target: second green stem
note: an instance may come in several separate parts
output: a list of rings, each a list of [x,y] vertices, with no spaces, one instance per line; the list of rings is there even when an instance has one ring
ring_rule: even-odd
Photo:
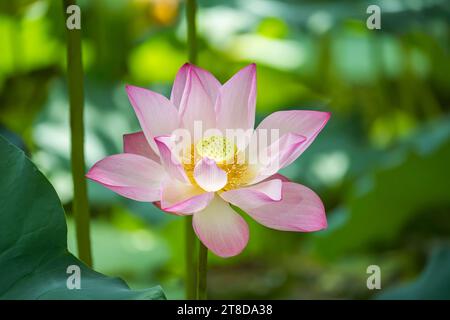
[[[185,219],[185,243],[186,249],[185,253],[186,265],[186,299],[192,300],[196,298],[196,289],[197,281],[196,274],[197,276],[196,259],[196,247],[197,239],[192,226],[192,216],[186,216]]]
[[[206,300],[207,298],[207,262],[208,250],[200,241],[199,246],[199,252],[197,268],[197,300]]]
[[[67,30],[67,65],[70,112],[71,148],[71,163],[74,193],[73,202],[73,210],[75,219],[78,250],[79,258],[89,266],[92,266],[92,261],[90,237],[90,220],[87,190],[85,175],[84,152],[84,126],[83,122],[84,106],[83,73],[81,42],[81,30],[73,29],[75,30]],[[72,5],[76,5],[76,0],[63,0],[64,9]]]

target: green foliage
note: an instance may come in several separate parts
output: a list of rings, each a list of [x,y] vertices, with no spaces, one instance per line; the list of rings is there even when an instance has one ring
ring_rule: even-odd
[[[450,247],[447,245],[440,245],[434,249],[424,270],[416,280],[411,283],[395,288],[389,289],[375,298],[380,299],[388,299],[397,300],[401,299],[410,300],[421,300],[425,299],[436,300],[434,299],[446,300],[450,299]]]
[[[107,277],[88,268],[67,251],[66,226],[64,212],[54,189],[21,150],[7,142],[4,138],[0,137],[0,173],[2,177],[0,185],[0,206],[2,210],[0,217],[0,269],[6,271],[0,274],[0,298],[5,299],[164,299],[164,295],[160,287],[137,291],[131,291],[121,279]],[[68,275],[66,271],[69,265],[78,265],[81,269],[81,290],[69,290],[66,286]]]
[[[353,252],[361,252],[375,246],[389,246],[388,243],[394,241],[401,232],[403,227],[418,214],[430,207],[450,207],[450,190],[449,186],[450,174],[449,170],[443,170],[450,161],[450,128],[448,118],[439,123],[435,123],[425,132],[420,132],[415,136],[411,136],[411,142],[406,144],[402,151],[401,147],[385,158],[387,163],[372,174],[362,178],[355,185],[347,198],[343,209],[334,216],[329,230],[315,239],[316,249],[321,255],[333,258]]]

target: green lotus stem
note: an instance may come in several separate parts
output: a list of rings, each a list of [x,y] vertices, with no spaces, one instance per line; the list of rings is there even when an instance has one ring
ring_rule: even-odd
[[[187,30],[188,55],[190,63],[196,64],[197,58],[197,51],[196,28],[196,0],[186,0]]]
[[[207,298],[207,262],[208,250],[206,246],[204,246],[200,241],[199,250],[198,264],[197,275],[197,300],[206,300]]]
[[[84,102],[83,79],[83,72],[81,46],[81,30],[75,29],[71,30],[67,29],[67,64],[68,86],[70,109],[71,149],[71,165],[74,195],[73,198],[73,211],[75,219],[78,253],[79,258],[89,266],[92,266],[92,260],[90,238],[89,209],[88,204],[87,189],[85,177],[84,146],[84,133],[83,116]],[[64,14],[67,7],[76,4],[76,0],[64,0]]]
[[[186,252],[186,298],[191,300],[196,299],[197,293],[197,284],[196,249],[198,241],[192,227],[192,216],[186,218],[185,238]],[[195,19],[196,13],[196,0],[186,0],[187,35],[188,51],[188,58],[190,62],[195,64],[197,59],[196,32],[196,23]]]
[[[185,243],[186,249],[185,248],[186,261],[186,279],[185,283],[186,289],[186,299],[192,300],[196,298],[196,258],[196,245],[197,241],[196,236],[193,230],[192,223],[192,217],[188,216],[185,220],[186,220],[185,229]]]

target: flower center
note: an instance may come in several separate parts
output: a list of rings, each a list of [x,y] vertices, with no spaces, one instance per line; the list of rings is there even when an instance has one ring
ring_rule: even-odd
[[[207,157],[213,160],[217,163],[221,163],[226,162],[230,160],[234,157],[236,150],[235,144],[228,139],[224,137],[218,136],[211,136],[201,139],[197,144],[196,149],[198,153],[201,157]]]
[[[210,136],[199,141],[194,148],[194,144],[190,149],[191,153],[185,154],[183,164],[186,173],[193,184],[196,184],[193,173],[197,162],[204,157],[207,157],[215,161],[218,166],[227,173],[227,183],[221,191],[225,191],[241,187],[247,184],[253,176],[249,165],[245,161],[241,163],[238,159],[237,149],[234,143],[228,139],[220,136]]]

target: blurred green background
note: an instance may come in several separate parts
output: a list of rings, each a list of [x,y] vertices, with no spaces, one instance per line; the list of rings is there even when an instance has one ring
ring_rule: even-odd
[[[277,109],[314,109],[333,112],[331,120],[307,152],[281,173],[314,189],[324,201],[329,221],[329,229],[313,234],[291,233],[274,231],[250,221],[250,243],[242,254],[228,260],[210,255],[209,298],[246,298],[281,299],[450,298],[450,115],[449,2],[445,0],[324,1],[264,0],[199,0],[198,20],[199,46],[199,65],[209,70],[223,82],[245,64],[256,62],[258,75],[257,122]],[[151,88],[168,96],[177,70],[187,59],[184,3],[177,0],[80,0],[86,97],[86,168],[104,156],[122,152],[122,134],[138,130],[139,126],[124,90],[125,83]],[[61,0],[0,0],[0,134],[25,150],[54,186],[67,212],[69,231],[69,248],[76,254],[73,224],[71,214],[72,186],[70,169],[69,118],[65,70],[65,16]],[[108,275],[122,277],[134,289],[161,284],[169,299],[183,298],[184,288],[183,218],[165,214],[150,204],[125,199],[98,185],[88,182],[91,207],[94,268]],[[381,6],[381,30],[368,30],[366,9],[371,3]],[[368,265],[378,265],[381,269],[381,290],[367,290]]]

